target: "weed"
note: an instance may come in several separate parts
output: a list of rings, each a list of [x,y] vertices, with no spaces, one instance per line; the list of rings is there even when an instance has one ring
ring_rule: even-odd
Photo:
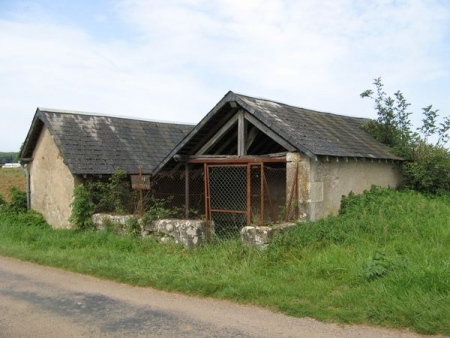
[[[373,255],[371,259],[365,264],[365,277],[369,280],[374,280],[382,277],[386,275],[392,266],[391,261],[387,258],[386,254],[378,251],[376,251]]]

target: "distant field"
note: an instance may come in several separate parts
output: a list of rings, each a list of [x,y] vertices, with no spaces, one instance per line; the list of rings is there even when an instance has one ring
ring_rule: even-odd
[[[11,186],[15,186],[19,189],[25,191],[26,189],[26,179],[24,174],[21,168],[0,168],[0,193],[7,201],[9,197],[9,191]]]

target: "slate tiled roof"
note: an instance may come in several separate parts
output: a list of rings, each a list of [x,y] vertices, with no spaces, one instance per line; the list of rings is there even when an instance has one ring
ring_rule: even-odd
[[[390,148],[374,139],[371,135],[363,130],[362,126],[370,120],[366,119],[315,111],[291,106],[263,99],[260,99],[234,93],[233,98],[244,108],[299,150],[306,150],[315,155],[385,159],[393,159],[397,160],[401,158],[391,153]]]
[[[77,112],[38,108],[28,134],[20,157],[24,160],[32,157],[33,151],[43,126],[47,128],[59,150],[62,157],[72,174],[112,174],[118,167],[129,173],[137,173],[140,166],[145,174],[151,172],[157,165],[178,143],[194,126],[189,125],[157,122],[87,114]]]
[[[196,149],[195,142],[206,142],[205,136],[214,124],[218,123],[223,116],[231,117],[230,112],[242,108],[251,115],[297,150],[302,152],[313,158],[320,156],[327,156],[392,160],[401,160],[403,159],[393,154],[389,147],[379,142],[361,128],[369,119],[360,118],[321,112],[296,107],[264,99],[247,96],[230,91],[217,104],[168,155],[155,169],[154,174],[160,170],[177,154],[189,155],[190,149]]]

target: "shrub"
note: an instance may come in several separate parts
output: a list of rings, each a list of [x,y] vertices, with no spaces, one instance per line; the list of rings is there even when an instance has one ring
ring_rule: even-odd
[[[415,152],[414,161],[408,162],[404,165],[403,170],[404,178],[406,187],[419,191],[435,194],[450,192],[450,155],[447,149],[441,146],[436,146],[422,143]]]
[[[19,190],[17,187],[13,186],[10,189],[10,201],[7,205],[7,209],[13,212],[20,213],[26,212],[27,210],[27,199],[26,192]]]
[[[82,184],[74,188],[74,199],[71,205],[72,211],[69,221],[76,228],[82,230],[93,229],[94,225],[92,220],[92,216],[94,212],[94,205],[90,199],[89,193],[85,186]]]
[[[86,182],[85,187],[88,193],[90,199],[94,205],[94,212],[113,212],[119,214],[130,213],[134,213],[137,200],[137,192],[132,190],[126,172],[118,168],[113,175],[109,178],[107,182],[101,181]]]

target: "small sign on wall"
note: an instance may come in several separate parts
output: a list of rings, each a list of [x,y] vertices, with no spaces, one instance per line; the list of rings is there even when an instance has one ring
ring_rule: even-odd
[[[150,190],[150,175],[131,175],[131,181],[132,189],[141,190]]]

